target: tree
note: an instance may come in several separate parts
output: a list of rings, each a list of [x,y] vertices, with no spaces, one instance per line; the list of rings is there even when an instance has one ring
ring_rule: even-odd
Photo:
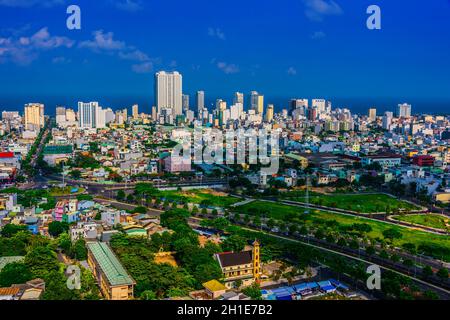
[[[147,212],[147,208],[142,206],[139,206],[135,208],[132,211],[132,213],[136,213],[143,214]]]
[[[46,246],[36,246],[31,249],[25,256],[24,262],[29,268],[34,278],[41,278],[47,280],[50,272],[59,270],[59,263],[56,256],[56,253]]]
[[[6,225],[1,229],[1,235],[4,237],[10,238],[19,232],[28,230],[27,229],[27,227],[22,225],[18,225],[12,224],[11,223]]]
[[[82,175],[81,171],[77,170],[72,170],[69,174],[72,178],[77,180],[81,178],[81,173]]]
[[[262,300],[261,288],[260,287],[258,284],[255,283],[250,286],[246,288],[243,289],[242,292],[253,300]]]
[[[374,254],[375,254],[375,248],[373,246],[369,246],[365,248],[367,249],[365,250],[368,255],[370,256]]]
[[[414,266],[414,262],[410,259],[406,259],[404,260],[403,261],[403,265],[407,266],[408,267],[412,267]]]
[[[128,196],[127,194],[126,201],[130,203],[134,202],[134,198],[135,199],[133,195],[131,194],[129,194]]]
[[[84,239],[79,239],[74,243],[72,248],[71,249],[71,256],[76,259],[80,261],[88,259],[87,258],[87,253],[86,244]]]
[[[31,272],[27,265],[21,262],[13,262],[8,264],[0,271],[0,287],[9,287],[13,284],[22,284],[32,279],[33,277]]]
[[[391,241],[395,239],[399,239],[402,238],[402,234],[398,229],[394,228],[390,228],[385,230],[382,232],[383,236],[387,239],[390,239]]]
[[[116,199],[119,201],[123,201],[125,199],[126,195],[124,191],[125,190],[120,190],[117,192]]]
[[[431,267],[427,265],[424,267],[423,267],[422,271],[422,275],[426,278],[430,277],[434,275],[434,273]]]
[[[154,292],[150,290],[145,290],[147,291],[142,292],[140,296],[141,300],[157,300],[157,296],[156,296],[155,292]]]
[[[440,268],[436,274],[439,277],[443,279],[448,279],[449,275],[448,269],[443,267],[444,268]]]
[[[69,230],[69,226],[67,223],[63,222],[56,221],[52,221],[48,226],[48,230],[49,234],[53,236],[53,237],[57,237],[61,234],[68,231]]]
[[[228,251],[239,252],[243,250],[245,246],[246,242],[245,238],[242,237],[238,235],[231,235],[227,239],[226,238],[222,244],[222,247],[224,251]]]

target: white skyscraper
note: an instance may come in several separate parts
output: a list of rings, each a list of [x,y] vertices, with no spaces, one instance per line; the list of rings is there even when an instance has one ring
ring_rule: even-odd
[[[392,123],[393,113],[394,112],[385,112],[383,118],[383,129],[389,130]]]
[[[403,118],[411,117],[411,110],[412,108],[410,104],[405,103],[403,104],[398,104],[397,111],[397,117],[405,117]]]
[[[205,105],[205,92],[203,91],[197,91],[196,97],[197,111],[199,115],[201,114],[203,109],[204,109]]]
[[[326,112],[327,106],[327,102],[323,99],[313,99],[312,102],[312,107],[316,107],[318,112],[318,113],[322,113]]]
[[[236,104],[240,103],[240,104],[244,105],[244,94],[239,92],[235,92],[234,97],[233,103]]]
[[[182,108],[184,113],[186,114],[187,112],[190,108],[190,96],[185,94],[183,94],[182,97]]]
[[[92,102],[86,103],[82,102],[78,102],[78,109],[79,127],[83,129],[96,128],[104,128],[106,124],[106,112],[98,104],[98,102]]]
[[[163,109],[172,109],[172,115],[175,117],[182,114],[182,75],[177,72],[169,72],[161,71],[155,74],[155,103],[158,110],[158,114],[162,114],[161,113]]]

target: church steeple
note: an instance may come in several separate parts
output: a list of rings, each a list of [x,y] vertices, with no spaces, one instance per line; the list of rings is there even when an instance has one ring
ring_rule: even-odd
[[[253,248],[252,252],[253,260],[253,274],[256,282],[259,283],[260,279],[261,272],[260,253],[260,243],[256,239],[253,243]]]

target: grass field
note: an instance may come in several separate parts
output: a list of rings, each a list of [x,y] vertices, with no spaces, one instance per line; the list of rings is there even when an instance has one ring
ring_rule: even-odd
[[[310,203],[323,206],[348,210],[360,213],[368,213],[385,212],[387,208],[391,211],[395,209],[412,210],[416,210],[420,209],[416,206],[407,202],[399,200],[384,194],[351,194],[339,195],[319,194],[315,193],[310,195]],[[304,192],[298,192],[294,191],[282,195],[282,198],[294,201],[305,202],[305,197]]]
[[[396,216],[392,218],[401,221],[434,228],[444,230],[450,230],[450,218],[442,215],[432,214],[413,214],[415,215]]]
[[[233,204],[241,201],[241,199],[229,196],[223,193],[219,193],[209,189],[203,189],[199,190],[179,191],[159,191],[159,197],[171,201],[189,203],[199,204],[207,206],[220,207],[226,208]]]
[[[450,261],[450,236],[434,234],[418,230],[376,221],[367,218],[340,214],[317,210],[310,210],[309,214],[304,213],[305,209],[271,202],[256,201],[236,208],[234,210],[243,214],[247,214],[250,216],[262,216],[286,222],[292,222],[301,221],[307,225],[319,227],[328,221],[335,221],[341,226],[350,226],[356,223],[360,224],[365,223],[371,226],[372,231],[367,234],[368,237],[373,239],[378,238],[383,239],[383,231],[390,229],[395,229],[401,232],[402,238],[394,240],[393,244],[399,247],[405,243],[412,243],[417,246],[422,245],[437,246],[445,251],[443,255],[438,257]]]
[[[64,188],[54,187],[49,190],[51,196],[63,196],[76,195],[81,194],[85,192],[85,189],[81,188],[77,188],[78,190],[77,192],[73,193],[71,193],[71,190],[75,188],[74,187],[68,186]]]

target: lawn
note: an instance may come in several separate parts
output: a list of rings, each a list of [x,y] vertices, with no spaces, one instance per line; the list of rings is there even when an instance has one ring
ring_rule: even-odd
[[[85,189],[81,188],[77,188],[70,186],[68,186],[64,188],[54,187],[50,189],[50,195],[53,196],[62,196],[77,195],[81,194],[85,192]],[[72,189],[78,189],[77,192],[71,193]]]
[[[159,191],[159,198],[171,201],[198,204],[207,206],[218,207],[228,207],[233,204],[241,201],[242,199],[231,197],[227,194],[218,192],[208,189],[204,189],[200,190],[178,191]]]
[[[412,243],[418,246],[425,245],[434,247],[438,246],[437,250],[444,249],[445,253],[437,258],[443,258],[447,261],[450,261],[450,237],[443,235],[434,234],[422,231],[372,220],[367,218],[340,214],[318,210],[310,210],[310,214],[304,214],[305,208],[302,208],[275,203],[259,201],[257,201],[235,208],[232,210],[251,216],[262,216],[285,222],[299,222],[303,221],[306,225],[318,227],[329,221],[335,221],[341,226],[350,226],[356,223],[360,224],[365,223],[371,226],[372,231],[367,234],[368,237],[373,239],[378,238],[383,238],[383,231],[390,229],[395,229],[401,232],[402,238],[394,240],[394,245],[399,247],[405,243]]]
[[[446,216],[434,214],[416,214],[412,215],[398,216],[393,217],[394,219],[405,222],[410,223],[416,224],[443,230],[450,230],[450,219]]]
[[[368,213],[385,212],[387,208],[390,211],[397,209],[408,210],[416,210],[420,209],[416,206],[407,202],[394,198],[385,194],[351,194],[339,195],[319,194],[315,193],[315,194],[310,195],[310,203],[323,206],[353,211],[360,213]],[[288,199],[294,201],[305,202],[305,196],[303,193],[295,192],[290,192],[282,195],[282,198]]]

